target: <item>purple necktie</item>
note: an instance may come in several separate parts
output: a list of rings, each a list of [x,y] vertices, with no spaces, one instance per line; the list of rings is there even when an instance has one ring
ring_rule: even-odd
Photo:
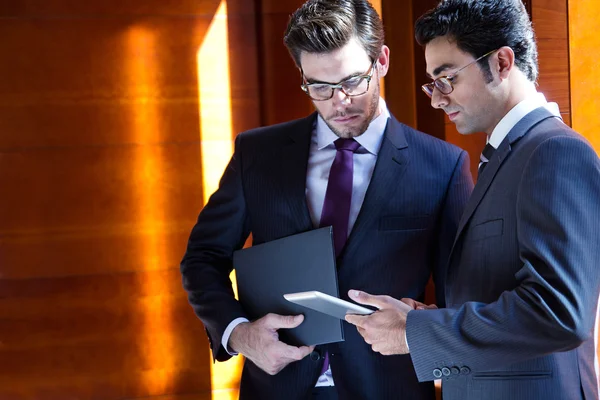
[[[320,223],[320,227],[329,226],[333,226],[333,236],[336,258],[340,255],[348,236],[348,225],[351,203],[353,184],[353,157],[354,153],[361,145],[353,139],[347,139],[339,138],[334,143],[337,150],[336,156],[331,167],[326,192]],[[325,354],[321,375],[329,368],[329,359],[327,351]]]
[[[353,139],[345,139],[341,138],[334,141],[337,151],[336,156],[331,167],[322,212],[320,223],[320,227],[329,226],[333,226],[333,236],[336,258],[340,255],[348,236],[348,223],[350,211],[353,184],[353,154],[361,145]]]

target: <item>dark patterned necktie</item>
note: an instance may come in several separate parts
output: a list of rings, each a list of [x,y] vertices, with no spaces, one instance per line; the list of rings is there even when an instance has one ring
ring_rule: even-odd
[[[320,227],[327,226],[333,226],[333,238],[336,257],[340,255],[348,236],[348,225],[351,203],[353,184],[353,157],[354,153],[361,145],[353,139],[347,139],[339,138],[334,143],[337,150],[335,158],[331,167],[326,192],[320,223]],[[329,367],[329,360],[328,353],[325,353],[324,362],[321,372],[321,375],[325,373]]]
[[[361,145],[353,139],[344,139],[340,138],[334,142],[337,152],[330,171],[320,223],[320,227],[329,226],[333,226],[333,235],[336,257],[340,255],[348,236],[348,223],[350,212],[353,183],[353,157],[354,153]]]
[[[478,179],[482,173],[487,164],[491,159],[495,150],[493,146],[488,143],[484,148],[480,156],[480,163],[478,169]]]

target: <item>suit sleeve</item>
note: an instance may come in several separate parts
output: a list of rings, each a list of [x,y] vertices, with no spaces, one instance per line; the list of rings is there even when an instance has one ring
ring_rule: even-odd
[[[443,365],[463,365],[469,367],[473,372],[503,366],[552,353],[569,350],[577,347],[592,335],[600,284],[598,261],[600,257],[600,165],[597,155],[586,142],[577,138],[562,136],[548,139],[539,145],[530,158],[520,179],[516,208],[518,223],[516,232],[519,244],[519,256],[523,263],[522,268],[515,274],[518,284],[515,289],[506,291],[495,301],[488,304],[469,302],[456,309],[410,311],[407,318],[407,338],[413,362],[419,381],[434,380],[433,370]]]
[[[457,231],[459,222],[473,189],[473,181],[470,169],[470,162],[468,152],[461,151],[448,186],[440,216],[439,231],[437,242],[438,247],[432,273],[435,286],[436,302],[438,307],[445,307],[444,283],[445,273],[447,264]]]
[[[228,324],[238,317],[246,317],[239,302],[235,299],[230,278],[233,251],[241,248],[249,235],[249,226],[242,182],[241,142],[243,134],[236,138],[234,154],[226,168],[216,192],[212,195],[200,214],[189,238],[187,249],[180,266],[184,288],[187,292],[189,301],[198,317],[200,318],[206,329],[214,358],[219,361],[224,361],[231,357],[221,345],[221,338]]]

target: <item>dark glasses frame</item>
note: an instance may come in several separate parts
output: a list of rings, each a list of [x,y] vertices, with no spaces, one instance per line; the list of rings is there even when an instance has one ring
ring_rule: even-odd
[[[435,79],[431,82],[423,85],[421,87],[423,91],[427,96],[431,98],[435,89],[438,89],[442,94],[447,95],[454,91],[454,87],[452,83],[454,79],[458,73],[481,60],[490,55],[499,49],[495,49],[483,55],[475,60],[460,68],[452,74],[445,76],[441,76]]]
[[[362,75],[355,76],[344,80],[336,84],[320,83],[307,83],[304,77],[304,74],[302,70],[301,71],[303,82],[301,85],[301,88],[305,94],[307,94],[312,100],[317,101],[325,101],[331,99],[335,93],[335,89],[338,89],[348,97],[355,97],[363,95],[369,91],[370,83],[372,79],[378,59],[374,60],[369,69]],[[350,94],[345,91],[344,86],[345,82],[353,80],[358,78],[367,80],[367,86],[365,91],[361,93],[355,94]],[[314,98],[310,95],[309,91],[309,87],[313,85],[315,86],[320,85],[325,85],[330,87],[331,93],[329,97],[325,98]]]

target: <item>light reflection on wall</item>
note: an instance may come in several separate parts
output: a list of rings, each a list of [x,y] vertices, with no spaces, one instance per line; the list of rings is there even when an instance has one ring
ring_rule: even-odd
[[[596,1],[568,1],[569,27],[570,79],[572,124],[573,128],[591,142],[598,154],[600,154],[600,116],[598,112],[598,103],[600,96],[600,86],[596,84],[597,66],[597,59],[600,52],[600,37],[597,33],[597,16],[600,11],[600,4]],[[600,366],[599,362],[600,356],[599,338],[600,334],[600,300],[596,314],[595,334],[596,356],[596,374],[600,382]]]
[[[167,289],[165,283],[149,271],[165,268],[166,251],[163,236],[164,208],[165,204],[160,185],[163,173],[163,164],[161,156],[159,118],[157,106],[159,65],[156,56],[156,36],[152,30],[141,26],[133,26],[127,33],[127,88],[134,88],[126,95],[132,102],[132,139],[137,149],[133,163],[136,197],[140,200],[134,212],[141,233],[139,246],[144,257],[141,261],[144,270],[148,271],[147,278],[143,283],[149,296],[141,299],[138,306],[144,314],[143,328],[140,332],[139,344],[146,369],[140,376],[140,385],[148,395],[160,395],[169,390],[174,380],[173,339],[170,334],[171,330],[171,305],[164,295]]]
[[[377,12],[381,18],[383,14],[382,9],[382,0],[372,0],[370,1],[373,7]],[[379,79],[380,87],[380,96],[385,99],[385,89],[384,78]]]
[[[596,82],[598,52],[600,52],[600,37],[597,33],[597,16],[600,11],[600,3],[589,1],[568,1],[570,66],[572,127],[586,137],[600,155],[600,117],[598,113],[600,93],[600,87]]]
[[[219,180],[233,152],[232,134],[231,88],[230,77],[227,5],[226,1],[222,0],[199,50],[197,56],[199,102],[201,155],[202,160],[204,204],[217,188]],[[238,397],[239,380],[244,359],[240,356],[223,363],[213,363],[210,359],[211,367],[212,400],[232,400]],[[232,273],[231,279],[235,284],[235,277]]]

